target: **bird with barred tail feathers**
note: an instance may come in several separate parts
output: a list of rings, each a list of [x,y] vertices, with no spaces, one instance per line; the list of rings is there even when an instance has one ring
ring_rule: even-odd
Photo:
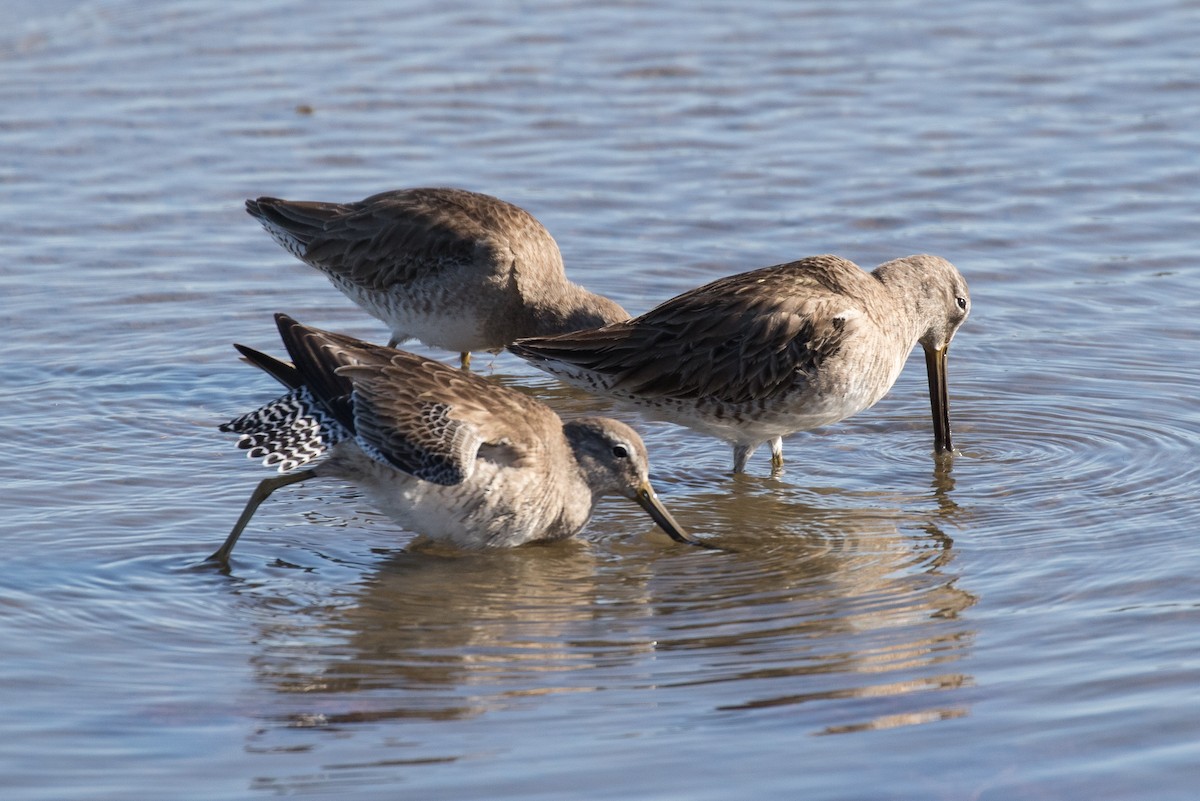
[[[599,326],[630,317],[617,303],[568,281],[556,241],[536,218],[521,208],[492,196],[451,188],[413,188],[380,193],[354,203],[291,201],[268,197],[246,200],[246,208],[281,246],[322,273],[348,297],[392,329],[391,347],[413,337],[431,346],[459,352],[464,369],[469,366],[471,350],[498,351],[518,337],[547,335]]]
[[[233,547],[258,506],[278,488],[319,476],[345,479],[357,485],[382,511],[405,527],[431,539],[466,548],[507,547],[571,537],[585,526],[599,497],[615,493],[635,500],[666,533],[678,541],[698,545],[662,506],[649,482],[647,452],[635,430],[616,420],[596,417],[565,421],[541,403],[475,375],[408,353],[308,327],[280,313],[276,321],[292,364],[244,346],[236,346],[245,357],[289,388],[289,393],[220,427],[241,435],[238,445],[281,473],[260,482],[225,542],[209,559],[226,565]]]

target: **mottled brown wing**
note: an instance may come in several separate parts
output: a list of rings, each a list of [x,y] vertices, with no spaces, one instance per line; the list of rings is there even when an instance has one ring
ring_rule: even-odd
[[[351,395],[353,387],[349,380],[338,375],[337,370],[343,366],[359,363],[370,356],[378,347],[352,337],[307,327],[285,314],[277,313],[275,317],[280,336],[291,358],[297,375],[321,405],[330,412],[339,423],[351,431],[355,430]]]
[[[266,224],[281,229],[303,246],[302,259],[317,268],[370,290],[382,290],[393,284],[405,284],[423,275],[434,274],[454,266],[480,261],[511,260],[506,244],[511,236],[534,234],[550,239],[544,228],[528,212],[494,197],[455,189],[419,188],[380,193],[355,203],[339,204],[261,198],[247,203],[248,211]]]
[[[509,458],[518,462],[535,450],[545,447],[545,438],[561,430],[561,422],[551,410],[516,392],[495,385],[481,377],[406,353],[396,351],[385,365],[365,364],[339,368],[338,375],[352,381],[355,429],[361,443],[373,457],[427,481],[449,485],[459,483],[470,476],[481,444],[504,446]]]
[[[316,399],[356,436],[366,452],[374,458],[427,481],[456,485],[470,475],[478,448],[484,444],[503,446],[514,463],[548,444],[561,429],[561,421],[552,410],[518,392],[497,385],[480,376],[402,351],[373,345],[348,336],[305,326],[284,314],[276,314],[279,331],[298,372]]]
[[[816,257],[724,278],[673,298],[636,319],[591,330],[549,337],[518,340],[510,350],[531,361],[560,362],[613,377],[613,388],[638,395],[690,399],[709,397],[731,403],[743,403],[766,398],[787,387],[796,387],[816,372],[823,360],[839,351],[849,329],[858,323],[854,316],[842,314],[855,280],[874,280],[850,262],[834,257]]]

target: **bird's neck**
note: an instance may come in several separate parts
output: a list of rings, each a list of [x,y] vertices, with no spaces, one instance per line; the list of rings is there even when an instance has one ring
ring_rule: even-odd
[[[615,302],[568,281],[564,281],[549,292],[540,292],[527,299],[532,318],[532,328],[540,337],[600,327],[609,323],[629,319],[629,315]]]
[[[883,290],[893,301],[900,314],[893,313],[885,315],[886,319],[877,321],[906,343],[915,344],[930,327],[929,298],[920,268],[906,259],[897,259],[878,266],[872,273],[882,286]]]

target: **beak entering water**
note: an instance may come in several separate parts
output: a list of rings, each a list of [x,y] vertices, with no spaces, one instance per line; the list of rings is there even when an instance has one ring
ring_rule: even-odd
[[[953,452],[949,415],[948,389],[946,371],[948,344],[937,350],[925,349],[925,354],[934,432],[934,449],[937,454]]]
[[[705,548],[720,550],[717,546],[692,538],[662,505],[653,489],[648,482],[644,482],[637,488],[634,499],[671,538],[678,542]]]

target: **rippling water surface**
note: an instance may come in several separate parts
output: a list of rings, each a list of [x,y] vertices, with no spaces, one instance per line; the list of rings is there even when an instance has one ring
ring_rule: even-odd
[[[1193,257],[1200,215],[1200,82],[1195,72],[1200,10],[1193,2],[1016,4],[884,2],[638,3],[134,3],[123,0],[0,1],[0,361],[4,570],[0,583],[0,779],[6,799],[455,798],[1187,799],[1196,793],[1200,519],[1200,275]],[[387,332],[269,240],[240,207],[249,195],[350,200],[387,188],[449,184],[497,194],[530,209],[555,234],[574,277],[637,312],[710,278],[827,251],[868,265],[923,250],[951,258],[970,280],[975,310],[950,352],[952,411],[960,454],[934,462],[922,370],[914,364],[879,406],[837,426],[788,439],[786,472],[771,478],[765,452],[734,479],[727,446],[668,425],[642,422],[661,495],[682,523],[737,552],[683,552],[624,500],[607,500],[578,541],[490,555],[421,548],[346,487],[316,482],[279,493],[257,513],[227,576],[201,567],[262,475],[214,426],[272,396],[271,381],[237,361],[233,340],[277,351],[272,311],[380,341]],[[607,408],[502,355],[490,372],[569,413]]]

